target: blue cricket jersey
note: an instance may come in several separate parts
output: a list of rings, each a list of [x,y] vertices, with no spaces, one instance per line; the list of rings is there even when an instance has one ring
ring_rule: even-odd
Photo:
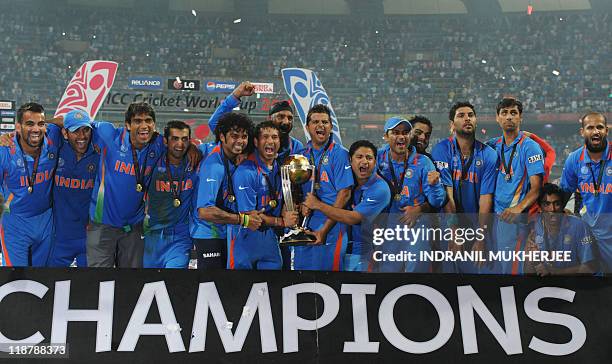
[[[596,238],[602,261],[602,271],[607,272],[612,272],[612,226],[610,220],[612,209],[612,157],[612,143],[609,142],[602,156],[602,160],[598,163],[592,162],[585,145],[570,154],[566,160],[561,179],[561,188],[570,193],[578,190],[582,197],[582,205],[580,211],[582,218],[591,228],[593,234]],[[595,184],[599,179],[601,173],[601,183],[599,183],[599,192],[595,194]]]
[[[48,124],[41,148],[37,170],[33,180],[33,193],[28,193],[29,180],[34,170],[34,158],[27,154],[23,153],[18,143],[17,134],[13,139],[13,147],[0,147],[0,182],[5,203],[5,219],[12,215],[23,217],[30,217],[39,215],[51,208],[51,193],[54,171],[58,162],[59,147],[61,146],[61,130],[53,124]]]
[[[198,185],[191,225],[191,236],[198,239],[224,239],[227,237],[226,232],[226,224],[215,224],[198,218],[198,209],[215,206],[227,211],[236,213],[237,208],[236,201],[231,202],[229,198],[230,194],[230,186],[236,167],[233,162],[227,160],[224,154],[220,142],[210,152],[206,158],[201,162],[198,175],[199,180]]]
[[[362,252],[363,246],[365,244],[371,243],[371,237],[367,238],[362,236],[362,227],[369,231],[373,222],[380,213],[387,208],[391,201],[391,194],[387,182],[374,171],[371,176],[365,184],[356,188],[353,193],[353,199],[351,202],[352,210],[358,212],[363,218],[362,223],[351,226],[351,236],[350,238],[353,242],[353,254],[358,254]]]
[[[496,151],[499,161],[499,172],[497,175],[494,200],[494,211],[499,214],[506,209],[518,205],[525,197],[531,188],[529,180],[530,176],[539,175],[544,176],[544,158],[542,150],[537,143],[523,134],[523,132],[519,132],[519,134],[510,146],[506,146],[503,137],[493,138],[487,144],[493,147]],[[509,167],[510,171],[506,171],[502,163],[502,158],[505,158],[506,163],[510,163],[511,158],[512,162]],[[510,180],[506,180],[508,172],[511,176]],[[514,150],[514,158],[511,157]]]
[[[53,193],[53,211],[55,234],[58,239],[66,240],[75,239],[82,239],[86,237],[86,227],[89,222],[89,206],[96,176],[98,171],[100,156],[90,144],[84,156],[78,162],[76,154],[68,142],[64,142],[60,149]]]
[[[440,181],[436,184],[432,186],[427,181],[427,174],[431,171],[435,171],[432,161],[424,155],[417,153],[415,146],[410,146],[410,154],[406,162],[399,162],[391,159],[391,166],[389,162],[390,148],[380,148],[377,154],[377,165],[379,173],[387,182],[393,184],[393,172],[397,182],[402,184],[400,191],[392,191],[392,199],[389,211],[391,213],[402,213],[401,208],[408,206],[416,206],[422,204],[426,201],[434,208],[440,208],[444,204],[446,197],[445,189]],[[399,201],[394,198],[393,194],[399,192],[400,196]]]
[[[89,214],[93,222],[120,228],[140,223],[144,220],[144,194],[151,179],[151,173],[162,153],[165,149],[163,142],[163,137],[159,135],[140,150],[136,151],[140,169],[144,172],[143,185],[143,192],[136,192],[137,183],[131,145],[129,138],[129,131],[124,127],[116,128],[109,122],[93,122],[93,141],[101,150],[99,169],[91,198]]]
[[[234,175],[233,181],[237,199],[238,211],[245,212],[265,209],[264,214],[271,216],[281,216],[282,189],[280,173],[280,169],[276,160],[271,171],[261,160],[259,154],[256,150],[244,161],[238,166]],[[276,207],[272,208],[268,203],[272,200],[276,200]],[[267,183],[269,181],[272,186]]]
[[[158,162],[152,173],[152,180],[150,184],[146,198],[148,219],[147,224],[147,228],[151,230],[157,230],[182,224],[187,224],[193,203],[194,189],[198,176],[198,172],[190,168],[186,157],[179,166],[170,165],[170,177],[168,174],[168,167],[166,161],[166,154],[164,153]],[[174,201],[177,196],[180,203],[179,207],[174,206]]]
[[[477,140],[474,141],[474,148],[470,157],[462,163],[461,158],[461,152],[457,146],[456,137],[450,137],[441,141],[431,150],[435,165],[440,173],[441,180],[444,186],[448,186],[453,187],[453,195],[457,208],[458,213],[479,213],[479,201],[480,195],[494,194],[497,175],[497,154],[493,149]]]

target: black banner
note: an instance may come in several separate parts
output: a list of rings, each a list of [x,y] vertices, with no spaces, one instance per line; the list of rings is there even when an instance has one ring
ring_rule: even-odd
[[[531,277],[291,272],[210,272],[185,270],[25,269],[2,268],[0,272],[0,344],[3,358],[27,358],[25,351],[14,347],[35,344],[67,344],[67,358],[55,356],[57,362],[94,363],[123,362],[160,362],[197,360],[211,362],[398,362],[467,362],[610,363],[612,356],[609,335],[611,326],[612,288],[610,279],[594,277],[541,278]],[[39,354],[52,361],[52,354]]]

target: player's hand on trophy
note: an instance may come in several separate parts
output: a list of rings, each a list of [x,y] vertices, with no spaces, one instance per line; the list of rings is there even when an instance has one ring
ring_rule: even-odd
[[[421,204],[416,206],[406,206],[399,209],[403,211],[401,218],[400,216],[399,222],[406,225],[410,228],[414,226],[421,215],[422,211]]]
[[[255,89],[253,85],[248,81],[244,81],[246,82],[242,82],[239,86],[234,89],[232,93],[235,97],[239,99],[243,96],[250,96],[254,94]]]
[[[440,179],[440,173],[436,171],[429,171],[427,175],[427,181],[429,185],[435,185],[439,183]]]
[[[299,213],[296,211],[288,211],[284,210],[282,215],[283,225],[286,227],[291,227],[296,226],[299,218]]]
[[[310,216],[312,212],[312,210],[306,206],[303,203],[299,205],[301,215],[305,217],[308,216]]]
[[[314,231],[306,230],[305,233],[314,236],[316,240],[312,243],[308,244],[309,245],[321,245],[325,243],[327,234],[322,232],[321,230]]]
[[[308,209],[313,210],[318,210],[319,208],[320,201],[313,193],[309,192],[305,198],[303,202],[303,205],[307,207]]]
[[[256,210],[245,213],[249,216],[247,227],[248,228],[253,231],[257,231],[261,226],[263,221],[260,215],[262,211],[254,211]]]
[[[9,147],[15,146],[14,145],[13,138],[15,135],[14,131],[10,133],[0,135],[0,146]]]

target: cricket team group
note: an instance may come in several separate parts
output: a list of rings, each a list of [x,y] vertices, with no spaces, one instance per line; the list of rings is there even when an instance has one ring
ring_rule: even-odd
[[[289,100],[271,106],[268,120],[255,125],[247,115],[232,111],[243,97],[254,95],[253,85],[244,81],[222,102],[208,122],[216,141],[203,144],[193,138],[189,124],[173,119],[157,132],[155,110],[145,102],[128,105],[123,126],[92,120],[85,111],[73,110],[62,118],[46,121],[44,106],[31,102],[18,109],[15,133],[0,137],[0,186],[5,203],[0,228],[3,266],[69,267],[188,268],[192,249],[197,255],[197,269],[366,271],[373,272],[540,274],[608,273],[612,268],[612,224],[606,221],[612,208],[612,149],[607,139],[608,129],[605,113],[590,111],[581,116],[579,131],[585,142],[566,159],[559,186],[547,182],[556,153],[546,141],[521,129],[523,106],[517,98],[503,98],[496,107],[496,118],[501,135],[488,141],[476,141],[477,111],[470,102],[458,102],[450,107],[447,124],[451,135],[428,150],[433,124],[425,116],[391,117],[384,123],[384,145],[379,149],[369,140],[359,140],[346,148],[333,137],[331,111],[326,105],[315,105],[307,112],[306,129],[310,140],[305,144],[290,135],[296,114]],[[466,261],[440,262],[394,259],[404,253],[439,250],[457,252],[569,251],[570,260],[541,262],[508,260],[489,263]],[[372,244],[372,231],[378,227],[407,226],[412,229],[439,227],[448,229],[483,228],[485,235],[463,244],[451,239],[423,238],[407,243],[393,240]],[[302,196],[293,210],[285,200],[281,170],[290,155],[303,155],[314,169],[309,180],[297,187]],[[302,224],[303,218],[312,244],[285,247],[280,238],[293,227]],[[571,212],[565,205],[573,193],[574,207]]]

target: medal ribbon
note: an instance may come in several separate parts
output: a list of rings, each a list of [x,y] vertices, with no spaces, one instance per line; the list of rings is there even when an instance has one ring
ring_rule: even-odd
[[[30,175],[27,161],[25,157],[26,155],[23,150],[19,142],[19,134],[17,144],[21,152],[24,163],[24,167],[26,171],[26,176],[28,183],[28,187],[30,187],[33,192],[36,175],[38,169],[40,156],[41,152],[42,146],[37,148],[37,152],[34,158],[33,170],[31,175]]]

